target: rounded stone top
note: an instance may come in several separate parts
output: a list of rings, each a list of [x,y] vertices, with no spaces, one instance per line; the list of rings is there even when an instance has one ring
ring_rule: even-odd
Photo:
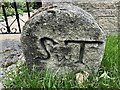
[[[54,4],[50,6],[40,8],[26,23],[23,28],[23,31],[21,37],[21,41],[24,55],[28,65],[35,64],[40,68],[44,68],[58,70],[59,68],[61,72],[67,71],[78,72],[81,70],[84,70],[90,72],[97,71],[103,56],[105,43],[105,35],[101,28],[98,25],[92,16],[92,15],[78,7],[71,4],[63,3],[61,4]]]
[[[81,39],[86,40],[102,40],[104,39],[103,34],[104,36],[104,33],[100,27],[98,25],[92,16],[92,15],[80,8],[76,6],[69,4],[65,3],[63,4],[53,4],[52,6],[44,7],[40,8],[31,18],[27,23],[28,23],[32,26],[29,27],[35,26],[34,27],[39,25],[40,26],[46,30],[48,28],[46,28],[47,26],[51,28],[51,30],[58,29],[54,32],[58,33],[58,35],[56,34],[57,35],[53,38],[57,38],[60,32],[60,36],[62,34],[64,36],[64,33],[65,35],[65,37],[62,38],[68,37],[66,38],[73,39],[78,39],[78,37],[81,37]],[[36,28],[37,29],[32,29],[31,33],[32,32],[34,32],[38,29]],[[23,29],[27,30],[26,24]],[[65,29],[65,28],[69,28],[70,29]],[[72,38],[71,36],[72,33]],[[68,32],[66,33],[64,32]],[[74,32],[74,36],[73,34]]]

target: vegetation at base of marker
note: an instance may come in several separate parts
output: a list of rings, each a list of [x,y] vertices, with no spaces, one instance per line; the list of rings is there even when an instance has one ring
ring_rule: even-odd
[[[63,76],[59,76],[54,75],[49,71],[47,71],[43,74],[42,74],[34,69],[31,71],[24,65],[25,66],[20,66],[20,68],[18,68],[16,72],[12,72],[11,70],[11,73],[7,74],[9,78],[7,78],[9,79],[4,81],[4,86],[7,88],[98,88],[98,90],[104,89],[107,88],[120,88],[120,77],[118,73],[119,71],[118,64],[119,66],[119,60],[118,55],[120,52],[119,48],[120,42],[119,43],[120,37],[120,35],[116,36],[118,35],[114,36],[110,35],[111,36],[107,36],[106,45],[105,51],[102,63],[100,68],[97,74],[94,74],[90,76],[89,77],[83,84],[79,85],[77,83],[75,79],[75,77],[72,73],[70,74],[66,74]]]

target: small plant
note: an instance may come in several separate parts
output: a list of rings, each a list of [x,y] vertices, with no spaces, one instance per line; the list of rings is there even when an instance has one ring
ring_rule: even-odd
[[[4,17],[1,13],[0,15],[0,22],[3,22],[4,21]]]
[[[12,8],[6,8],[6,14],[7,16],[11,16],[15,15],[15,10]]]
[[[18,9],[17,8],[18,14],[23,15],[24,12],[22,11],[24,10]]]
[[[4,5],[6,13],[7,16],[11,16],[15,15],[14,3],[13,5],[13,2],[10,6],[10,2],[4,2]],[[16,3],[17,7],[18,14],[23,15],[24,12],[27,12],[27,9],[26,2],[18,2],[20,3]],[[0,7],[0,21],[3,21],[4,20],[3,16],[4,17],[1,5]],[[29,11],[32,12],[33,12],[32,5],[33,7],[33,3],[31,1],[29,4]]]
[[[28,12],[27,7],[23,8],[22,9],[23,12]],[[33,12],[33,9],[31,8],[28,9],[30,10],[28,11]]]

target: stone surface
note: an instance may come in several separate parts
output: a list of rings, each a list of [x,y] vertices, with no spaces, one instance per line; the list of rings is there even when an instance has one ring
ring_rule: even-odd
[[[85,71],[89,73],[96,72],[97,72],[99,67],[101,63],[104,52],[105,42],[105,35],[103,31],[98,25],[92,16],[92,15],[86,12],[80,8],[71,4],[61,3],[63,4],[55,4],[51,6],[45,7],[40,8],[31,18],[29,21],[27,21],[23,28],[23,31],[21,35],[21,42],[24,55],[27,63],[29,67],[33,67],[32,66],[34,63],[39,70],[46,69],[51,69],[54,71],[58,71],[62,73],[67,72],[72,72],[77,73],[83,71]]]
[[[110,3],[114,3],[120,1],[118,0],[41,0],[43,2],[74,2],[87,3],[91,3],[89,2],[96,3],[103,3],[101,2]],[[39,0],[38,0],[38,1],[39,1]]]
[[[83,9],[88,12],[93,16],[94,16],[95,19],[100,27],[102,27],[105,33],[109,35],[112,34],[112,35],[120,33],[120,30],[117,28],[119,28],[117,24],[115,23],[118,23],[118,14],[117,5],[117,1],[116,3],[114,2],[115,3],[109,2],[105,2],[105,0],[102,2],[100,2],[97,0],[93,2],[91,0],[89,1],[87,0],[87,2],[84,0],[86,3],[84,3],[84,2],[80,0],[81,1],[77,0],[79,1],[71,0],[56,0],[58,1],[54,0],[43,0],[42,3],[43,1],[43,6],[50,5],[52,5],[54,3],[60,3],[60,4],[64,2],[66,2],[70,4],[73,4]],[[107,23],[106,21],[107,19]]]
[[[11,65],[16,63],[19,59],[19,55],[20,57],[22,53],[20,41],[12,40],[1,40],[0,43],[0,68],[3,67],[7,67]]]

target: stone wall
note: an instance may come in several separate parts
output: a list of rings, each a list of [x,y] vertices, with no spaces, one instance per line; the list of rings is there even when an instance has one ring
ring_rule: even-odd
[[[83,3],[75,2],[74,4],[82,8],[87,11],[93,15],[97,22],[104,31],[109,34],[114,34],[118,33],[118,23],[117,12],[118,14],[117,9],[117,5],[114,3]]]

